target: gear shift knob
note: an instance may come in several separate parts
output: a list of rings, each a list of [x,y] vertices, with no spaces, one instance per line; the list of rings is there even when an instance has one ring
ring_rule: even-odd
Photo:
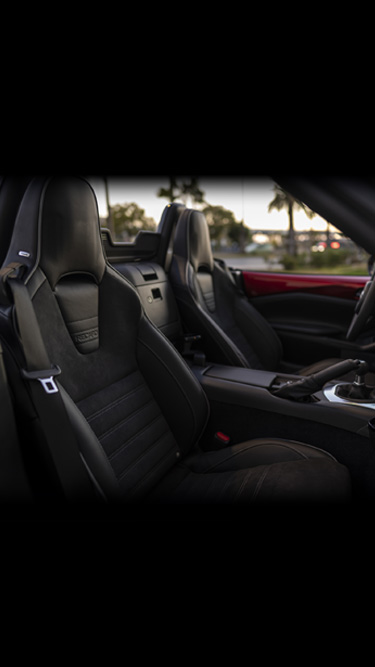
[[[365,386],[364,377],[367,372],[368,372],[369,368],[368,363],[362,360],[361,360],[359,365],[357,369],[356,370],[355,378],[353,384],[353,385],[358,386],[360,387]]]
[[[351,384],[341,385],[339,388],[339,395],[347,398],[365,401],[368,397],[369,393],[368,387],[367,389],[364,379],[365,374],[369,371],[369,367],[366,361],[361,360],[357,368],[354,380]]]

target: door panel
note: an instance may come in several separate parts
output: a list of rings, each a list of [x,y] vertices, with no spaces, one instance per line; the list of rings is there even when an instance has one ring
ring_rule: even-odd
[[[306,293],[289,293],[265,296],[260,296],[250,300],[252,304],[269,322],[274,328],[285,331],[289,330],[296,332],[318,335],[333,336],[337,337],[346,333],[354,312],[354,304],[352,300]]]
[[[341,299],[334,297],[305,293],[290,293],[258,297],[250,301],[268,321],[280,337],[284,350],[283,359],[287,362],[305,366],[325,358],[335,358],[341,356],[340,340],[344,339],[353,314],[354,301],[349,299]]]
[[[251,303],[269,322],[277,332],[283,345],[285,362],[300,365],[308,365],[324,358],[340,357],[341,353],[340,340],[344,339],[353,315],[354,307],[359,293],[368,279],[366,276],[333,276],[261,273],[243,271],[244,289]]]

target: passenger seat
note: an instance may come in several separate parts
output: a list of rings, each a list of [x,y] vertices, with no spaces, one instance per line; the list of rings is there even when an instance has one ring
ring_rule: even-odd
[[[276,371],[280,369],[283,351],[281,342],[276,332],[267,321],[250,303],[246,296],[239,290],[229,270],[213,259],[207,221],[202,212],[192,209],[185,209],[179,217],[175,234],[173,256],[169,274],[183,323],[189,330],[201,333],[207,357],[215,362],[237,366]],[[340,359],[333,358],[322,360],[298,371],[302,375],[312,374],[337,362]]]

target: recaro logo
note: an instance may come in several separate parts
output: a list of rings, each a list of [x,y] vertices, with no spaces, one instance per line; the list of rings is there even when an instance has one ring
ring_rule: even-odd
[[[94,329],[89,331],[73,335],[73,339],[75,343],[84,343],[95,339],[98,338],[98,329]]]

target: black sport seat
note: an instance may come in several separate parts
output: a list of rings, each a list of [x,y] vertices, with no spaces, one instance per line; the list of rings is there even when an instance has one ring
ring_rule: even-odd
[[[185,328],[189,331],[201,334],[207,356],[211,361],[238,366],[275,371],[279,370],[283,352],[281,342],[276,333],[266,320],[250,303],[237,287],[228,269],[215,261],[212,254],[207,221],[202,213],[193,209],[186,209],[180,214],[175,233],[174,252],[169,275]],[[302,375],[314,373],[335,363],[340,360],[332,358],[323,360],[299,370]]]
[[[174,202],[167,205],[164,209],[156,231],[161,234],[161,238],[157,261],[164,269],[168,274],[173,256],[173,246],[176,228],[179,217],[185,209],[185,205],[178,202]]]
[[[27,287],[51,363],[60,366],[61,374],[55,381],[65,406],[84,463],[96,485],[110,501],[160,504],[296,502],[305,501],[347,501],[350,497],[350,477],[347,469],[326,452],[301,443],[279,439],[259,439],[237,444],[220,451],[201,452],[197,444],[208,420],[209,404],[200,384],[172,345],[145,316],[136,289],[105,260],[102,247],[97,204],[93,191],[86,181],[77,177],[37,177],[30,184],[20,206],[9,250],[3,266],[22,261],[24,267],[19,282]],[[39,457],[51,465],[44,447],[32,449],[31,434],[34,444],[43,441],[43,420],[37,415],[30,390],[30,383],[41,386],[37,379],[31,379],[26,388],[19,372],[25,364],[12,309],[4,303],[0,311],[0,331],[6,354],[7,369],[22,424],[29,464],[36,475],[39,471]]]
[[[19,206],[26,188],[32,178],[28,176],[0,176],[0,267],[7,252],[12,234],[15,220]]]

